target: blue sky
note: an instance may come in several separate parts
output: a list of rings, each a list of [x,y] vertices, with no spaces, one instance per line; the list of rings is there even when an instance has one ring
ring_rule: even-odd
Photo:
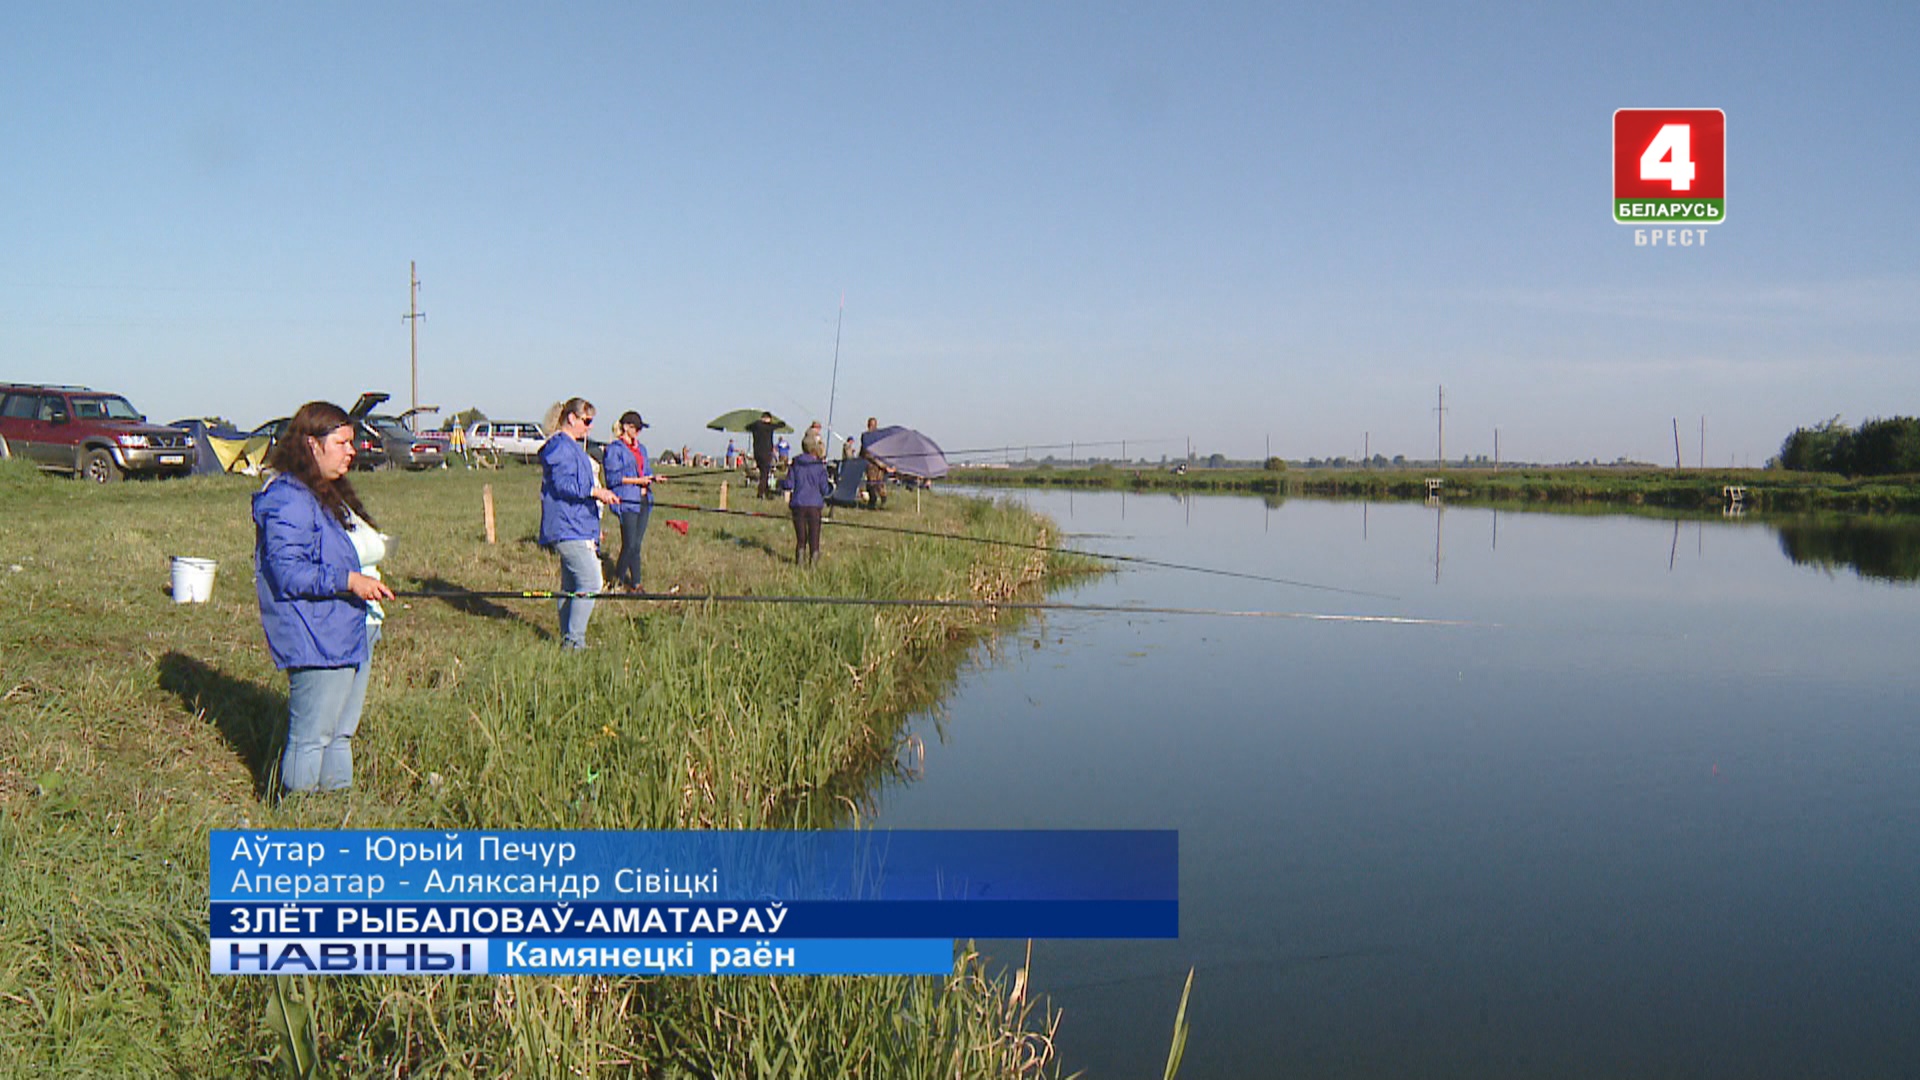
[[[720,446],[703,421],[736,406],[766,406],[797,420],[826,417],[842,291],[836,427],[876,416],[925,430],[951,449],[1128,438],[1130,452],[1308,456],[1434,453],[1436,386],[1446,385],[1448,456],[1499,451],[1504,459],[1672,461],[1674,418],[1691,466],[1705,416],[1707,462],[1761,465],[1796,424],[1919,412],[1920,7],[1892,4],[1563,5],[999,4],[60,4],[30,0],[0,7],[0,376],[121,390],[157,419],[218,413],[250,426],[319,396],[345,402],[366,387],[408,397],[407,269],[419,263],[421,400],[520,419],[571,393],[647,414],[656,445]],[[1611,114],[1627,107],[1722,107],[1728,126],[1727,218],[1700,248],[1641,248],[1610,216]]]

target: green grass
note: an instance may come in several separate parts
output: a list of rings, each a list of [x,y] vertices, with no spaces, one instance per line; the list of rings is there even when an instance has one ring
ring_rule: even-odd
[[[351,794],[276,800],[274,771],[287,683],[266,656],[251,585],[250,480],[222,477],[96,487],[0,465],[0,895],[0,1063],[21,1075],[255,1075],[308,1041],[320,1075],[986,1077],[1052,1075],[1051,1010],[1026,999],[1023,972],[993,977],[980,957],[964,951],[951,978],[211,978],[206,951],[208,829],[305,827],[562,828],[802,827],[849,823],[896,759],[901,715],[936,698],[992,617],[987,611],[603,602],[594,613],[587,655],[560,653],[551,602],[393,603],[376,659]],[[650,589],[947,598],[1031,596],[1052,577],[1085,568],[1039,551],[927,540],[827,526],[824,561],[811,571],[791,567],[787,524],[657,510],[647,543],[646,580]],[[535,548],[538,470],[380,474],[356,480],[371,511],[398,541],[383,569],[396,588],[552,588],[557,561]],[[1051,527],[1013,507],[939,496],[862,520],[1048,545]],[[210,604],[174,605],[166,593],[169,555],[213,557],[220,565]],[[663,488],[663,499],[714,504],[712,480]],[[500,542],[483,542],[481,486],[493,484]],[[669,516],[692,521],[688,538],[665,528]]]

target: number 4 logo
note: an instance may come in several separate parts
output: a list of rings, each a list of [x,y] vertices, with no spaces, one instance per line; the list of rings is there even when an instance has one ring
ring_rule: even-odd
[[[1718,109],[1620,109],[1613,115],[1614,217],[1617,222],[1645,225],[1712,224],[1725,220],[1725,115]]]
[[[1689,191],[1697,170],[1691,159],[1691,125],[1682,123],[1669,123],[1662,126],[1641,156],[1639,176],[1642,181],[1669,181],[1672,191]]]

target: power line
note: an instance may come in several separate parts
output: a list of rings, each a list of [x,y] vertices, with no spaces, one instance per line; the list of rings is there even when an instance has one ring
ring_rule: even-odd
[[[997,446],[944,451],[950,458],[965,455],[988,454],[1003,454],[1018,450],[1023,452],[1067,448],[1076,451],[1080,448],[1107,447],[1119,446],[1123,451],[1129,444],[1157,444],[1185,442],[1182,437],[1143,438],[1128,437],[1120,439],[1098,440],[1078,440],[1054,443],[1022,443]]]

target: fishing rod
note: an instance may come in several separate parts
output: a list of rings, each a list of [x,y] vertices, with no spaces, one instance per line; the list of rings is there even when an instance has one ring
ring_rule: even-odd
[[[822,523],[886,532],[1061,554],[1077,555],[1091,558],[1251,580],[1367,598],[1393,600],[1399,598],[1390,595],[1271,576],[1158,560],[1137,556],[1104,553],[1067,548],[1056,548],[1021,542],[913,529],[874,523],[827,519]],[[689,504],[656,502],[654,506],[689,511],[785,521],[782,516],[756,511],[712,508]]]
[[[393,590],[396,598],[459,600],[615,600],[687,604],[722,603],[1035,611],[1287,619],[1324,622],[1424,626],[1469,627],[1477,624],[1465,621],[1382,615],[1097,604],[920,598],[877,598],[832,596],[543,590]]]
[[[685,472],[658,472],[653,475],[663,478],[672,480],[716,476],[745,476],[743,470],[739,468],[715,468]]]
[[[837,320],[832,373],[830,388],[829,407],[827,412],[826,429],[830,433],[833,428],[833,418],[835,399],[837,395],[837,375],[841,338],[841,331],[844,319],[845,292],[843,288]]]

